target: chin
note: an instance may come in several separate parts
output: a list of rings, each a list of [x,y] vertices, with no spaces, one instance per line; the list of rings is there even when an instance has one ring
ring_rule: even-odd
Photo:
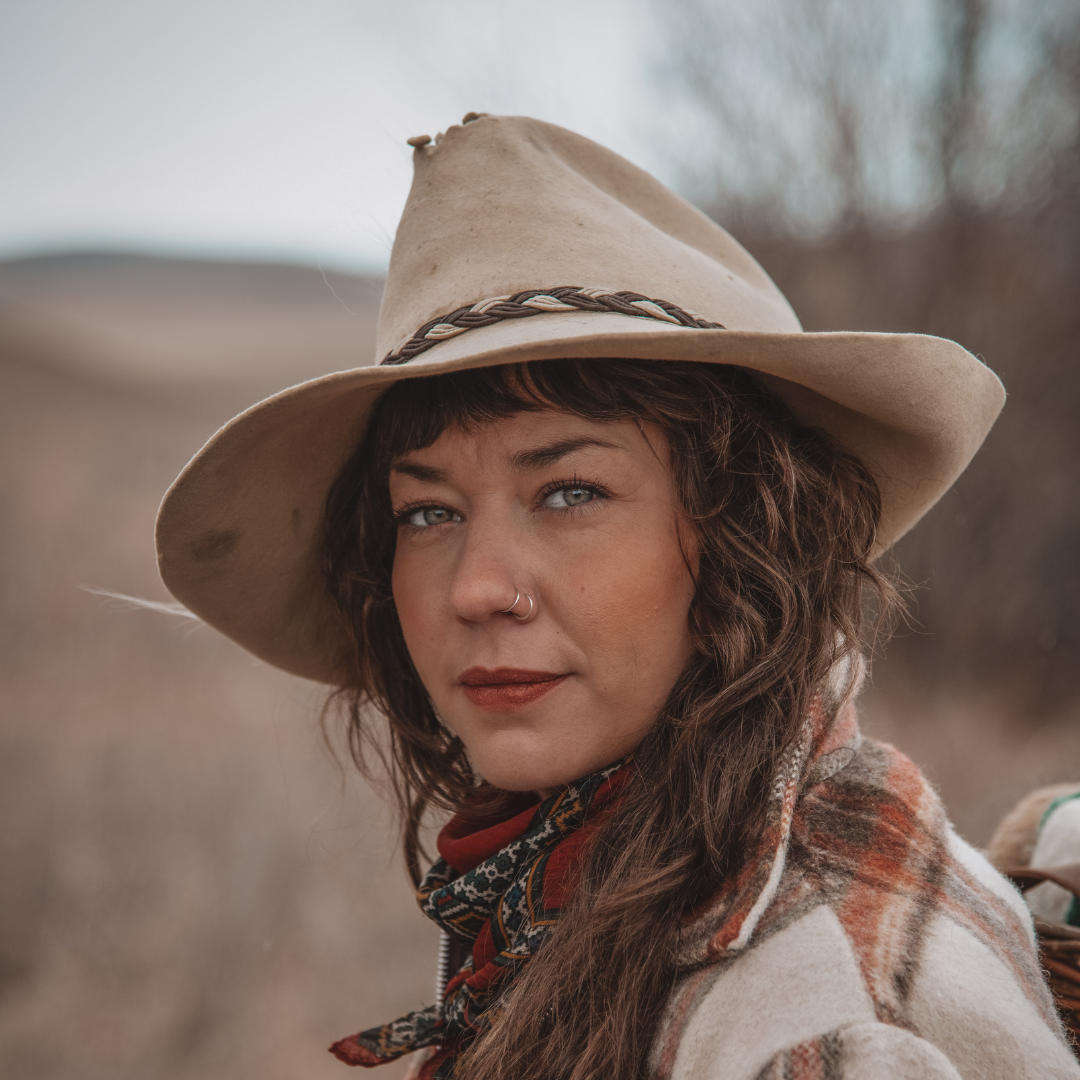
[[[542,792],[561,787],[578,778],[579,773],[573,770],[553,768],[551,761],[534,763],[518,761],[510,762],[494,762],[488,768],[477,767],[477,771],[485,781],[502,790],[516,792],[531,791]]]
[[[518,732],[497,734],[484,741],[486,745],[473,748],[470,754],[474,768],[484,780],[496,787],[508,791],[545,791],[563,786],[602,767],[606,761],[593,765],[590,759],[579,751],[563,757],[551,748],[550,741],[531,733]]]

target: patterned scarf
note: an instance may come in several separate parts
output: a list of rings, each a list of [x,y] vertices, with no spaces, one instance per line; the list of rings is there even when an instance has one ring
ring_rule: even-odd
[[[618,762],[575,783],[537,805],[528,806],[508,820],[484,820],[458,815],[439,834],[437,845],[441,857],[426,875],[417,893],[421,910],[451,935],[473,943],[471,955],[449,981],[441,1002],[335,1043],[330,1051],[346,1064],[374,1066],[427,1046],[439,1047],[421,1075],[441,1079],[452,1075],[454,1059],[478,1034],[490,1027],[498,1000],[548,938],[572,890],[584,848],[617,805],[617,793],[632,771],[627,762]]]

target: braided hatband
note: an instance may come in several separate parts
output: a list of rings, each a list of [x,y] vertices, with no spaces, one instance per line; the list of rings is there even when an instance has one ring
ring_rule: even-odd
[[[566,286],[543,290],[527,290],[513,295],[490,298],[429,321],[412,335],[404,339],[381,361],[381,365],[396,365],[405,363],[439,342],[477,328],[505,320],[536,316],[545,313],[575,311],[613,312],[630,316],[648,318],[691,328],[726,329],[723,325],[706,320],[702,317],[663,300],[652,299],[634,292]]]

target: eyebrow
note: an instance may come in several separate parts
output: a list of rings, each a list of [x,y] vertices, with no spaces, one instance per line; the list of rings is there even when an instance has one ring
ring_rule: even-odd
[[[510,457],[510,467],[516,471],[524,471],[550,466],[570,454],[586,448],[621,449],[618,445],[595,438],[581,437],[562,440],[531,449],[519,451]],[[448,482],[449,473],[445,470],[406,460],[396,460],[391,466],[391,471],[410,476],[423,483],[435,484]]]
[[[422,482],[432,484],[443,483],[448,480],[449,474],[444,470],[408,461],[394,461],[391,466],[391,471],[408,475]]]
[[[545,467],[554,464],[566,456],[577,451],[588,448],[621,449],[618,445],[595,438],[582,437],[564,440],[527,450],[523,450],[511,456],[510,464],[513,469],[520,471]]]

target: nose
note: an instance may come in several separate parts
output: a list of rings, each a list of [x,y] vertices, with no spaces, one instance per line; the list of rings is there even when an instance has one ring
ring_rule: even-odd
[[[470,522],[455,568],[450,588],[450,605],[458,617],[469,622],[483,622],[494,617],[514,622],[514,615],[534,610],[536,592],[535,579],[528,566],[527,544],[505,520],[497,523],[475,519]],[[532,605],[527,602],[526,596],[534,597]]]

